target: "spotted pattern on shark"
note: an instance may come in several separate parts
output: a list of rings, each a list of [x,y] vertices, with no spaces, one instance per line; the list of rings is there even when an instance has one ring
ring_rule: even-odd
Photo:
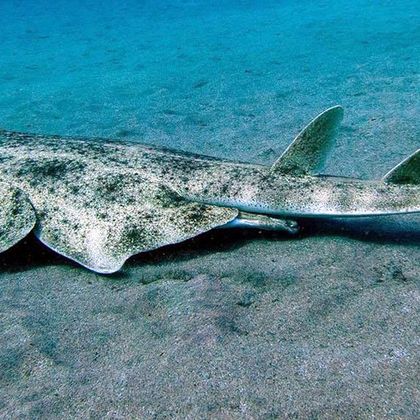
[[[327,110],[314,119],[296,138],[277,161],[270,167],[221,159],[135,143],[106,140],[24,134],[0,130],[0,178],[4,184],[0,189],[3,208],[0,214],[0,252],[8,249],[34,229],[35,234],[46,246],[92,270],[101,273],[111,273],[119,270],[130,256],[188,239],[215,228],[241,227],[280,230],[290,234],[298,233],[298,218],[371,216],[420,211],[419,162],[419,150],[405,160],[380,180],[369,181],[320,175],[327,155],[332,146],[344,110],[337,105]]]

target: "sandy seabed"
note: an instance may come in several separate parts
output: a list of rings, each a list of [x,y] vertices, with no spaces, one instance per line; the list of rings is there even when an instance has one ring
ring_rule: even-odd
[[[307,418],[420,418],[419,344],[420,216],[404,216],[353,221],[306,223],[298,239],[277,234],[237,231],[214,231],[185,243],[132,258],[121,273],[110,277],[96,275],[51,253],[32,238],[0,256],[0,418],[224,418],[228,419]],[[418,0],[372,2],[367,0],[305,1],[169,1],[108,0],[106,8],[101,1],[0,1],[0,128],[50,134],[121,138],[245,161],[271,164],[312,117],[338,102],[347,110],[326,173],[377,179],[419,147],[420,109],[418,92],[419,34]]]
[[[388,217],[376,221],[338,222],[306,226],[302,235],[294,239],[278,235],[239,231],[216,231],[188,242],[133,258],[122,272],[110,277],[96,275],[55,256],[31,240],[2,256],[3,273],[0,278],[1,337],[0,370],[1,391],[0,412],[1,417],[54,418],[85,417],[100,418],[283,418],[287,416],[303,418],[364,418],[368,417],[419,418],[418,359],[420,224],[418,217]]]

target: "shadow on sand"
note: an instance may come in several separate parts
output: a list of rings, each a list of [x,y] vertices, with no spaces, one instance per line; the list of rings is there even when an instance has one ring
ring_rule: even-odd
[[[380,244],[388,244],[420,246],[420,216],[392,216],[369,218],[339,219],[300,219],[301,232],[296,236],[291,236],[284,233],[242,229],[214,230],[182,243],[163,247],[157,250],[139,254],[130,259],[130,265],[153,264],[169,264],[174,261],[182,261],[207,255],[216,252],[229,252],[240,248],[250,241],[260,240],[267,241],[280,241],[297,240],[312,237],[342,236],[361,241]],[[10,250],[0,254],[0,273],[7,273],[27,271],[36,267],[52,265],[69,265],[80,268],[78,264],[50,250],[39,242],[33,235],[30,235]],[[106,276],[117,279],[127,276],[122,272]]]

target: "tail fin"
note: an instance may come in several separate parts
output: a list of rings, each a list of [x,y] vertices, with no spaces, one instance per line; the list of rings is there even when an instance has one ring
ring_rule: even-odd
[[[388,183],[399,184],[411,184],[420,185],[420,149],[419,149],[411,155],[396,166],[383,177],[384,182]]]

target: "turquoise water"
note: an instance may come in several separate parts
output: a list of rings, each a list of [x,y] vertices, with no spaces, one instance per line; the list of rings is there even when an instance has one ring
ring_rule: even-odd
[[[169,146],[213,155],[266,163],[273,161],[308,120],[329,106],[340,102],[347,112],[342,131],[328,168],[329,172],[367,177],[379,176],[418,147],[419,78],[420,36],[419,26],[420,10],[417,0],[393,1],[227,1],[183,0],[169,1],[121,1],[43,0],[33,1],[1,0],[0,5],[0,126],[12,130],[54,134],[121,138]]]
[[[254,231],[217,230],[183,243],[134,257],[113,277],[99,276],[50,251],[31,236],[0,256],[0,418],[139,418],[143,419],[186,418],[272,419],[277,418],[418,418],[418,290],[420,251],[420,219],[419,214],[354,221],[304,221],[300,237]],[[259,0],[0,0],[0,128],[48,134],[106,137],[143,142],[246,161],[271,164],[310,118],[336,103],[342,104],[347,112],[326,172],[367,178],[378,177],[420,147],[419,65],[420,61],[420,0],[355,0],[351,1]]]

